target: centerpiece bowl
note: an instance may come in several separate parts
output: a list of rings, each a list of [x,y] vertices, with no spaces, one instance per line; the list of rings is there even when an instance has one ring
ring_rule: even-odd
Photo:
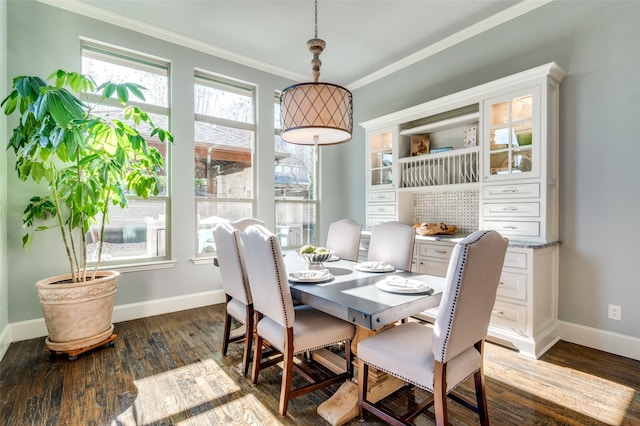
[[[304,260],[308,265],[308,270],[319,270],[324,268],[323,262],[326,262],[333,255],[334,251],[330,250],[322,253],[298,253],[300,259]]]

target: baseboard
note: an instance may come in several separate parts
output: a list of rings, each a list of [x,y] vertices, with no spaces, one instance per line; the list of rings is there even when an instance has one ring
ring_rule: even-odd
[[[226,300],[225,294],[223,290],[216,290],[207,292],[141,302],[115,306],[112,319],[114,323],[142,318],[222,303]],[[48,334],[43,317],[39,319],[10,323],[3,332],[0,338],[4,339],[5,334],[8,334],[9,343],[24,340],[46,336]],[[0,344],[4,345],[4,340],[0,340]],[[0,350],[5,347],[1,345]]]
[[[559,326],[561,339],[573,343],[615,354],[640,361],[640,338],[620,334],[567,322],[559,321]]]
[[[0,334],[0,361],[3,358],[11,342],[10,330],[10,326],[6,325]]]

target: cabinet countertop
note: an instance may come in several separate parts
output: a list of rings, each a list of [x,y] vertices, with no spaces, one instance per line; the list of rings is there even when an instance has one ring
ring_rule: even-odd
[[[470,234],[464,234],[456,233],[458,234],[446,235],[436,235],[428,236],[416,235],[416,241],[426,241],[424,242],[432,241],[449,243],[453,245],[467,237]],[[547,243],[537,243],[524,241],[510,240],[509,243],[509,247],[539,249],[541,249],[561,244],[560,240]],[[371,237],[371,230],[363,230],[361,234]]]

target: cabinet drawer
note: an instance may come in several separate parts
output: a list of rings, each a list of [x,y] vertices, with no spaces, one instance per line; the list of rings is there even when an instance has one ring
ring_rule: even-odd
[[[491,316],[491,325],[498,328],[525,336],[527,335],[527,310],[525,306],[523,306],[501,301],[496,301]]]
[[[487,199],[521,198],[522,197],[531,198],[540,197],[540,188],[538,183],[532,183],[530,184],[523,184],[501,185],[491,186],[487,185],[483,187],[483,198]]]
[[[427,260],[418,258],[417,261],[417,270],[419,273],[438,276],[441,277],[446,277],[447,272],[449,263],[448,261]]]
[[[442,245],[438,245],[425,243],[419,243],[419,255],[422,256],[440,258],[446,259],[450,259],[453,250],[453,246]]]
[[[527,275],[503,271],[501,275],[497,292],[497,297],[504,297],[524,301],[526,300],[527,288]]]
[[[505,221],[483,221],[482,228],[484,229],[497,231],[505,236],[537,237],[540,235],[540,222],[527,222]]]
[[[498,217],[502,216],[521,217],[540,217],[540,203],[492,203],[483,205],[483,215],[486,217]]]
[[[396,206],[393,204],[390,205],[386,204],[379,205],[367,205],[367,215],[382,215],[395,216],[396,212]]]
[[[396,202],[396,191],[369,191],[367,194],[367,202],[371,203],[382,202]]]
[[[524,253],[513,252],[507,251],[504,262],[504,267],[516,268],[523,269],[527,269],[527,255]]]

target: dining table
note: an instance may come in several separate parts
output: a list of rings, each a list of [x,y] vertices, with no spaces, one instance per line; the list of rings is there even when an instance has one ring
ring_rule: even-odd
[[[351,346],[353,355],[357,356],[357,343],[362,340],[388,328],[421,312],[439,306],[446,278],[420,273],[395,269],[381,262],[357,262],[335,258],[321,264],[309,264],[299,256],[297,251],[289,250],[283,253],[292,298],[298,303],[307,305],[356,325],[356,332]],[[318,407],[317,413],[334,426],[343,424],[357,415],[357,386],[354,379],[343,384],[335,394]],[[368,400],[378,401],[406,384],[406,383],[380,372],[370,371]],[[314,358],[329,368],[336,368],[339,363],[335,355],[324,349],[313,353]]]
[[[295,250],[291,250],[283,252],[292,297],[294,300],[369,330],[375,330],[439,305],[446,278],[420,273],[400,270],[393,268],[377,270],[373,267],[369,271],[357,270],[358,266],[365,266],[374,262],[357,262],[341,259],[322,263],[322,269],[326,270],[328,279],[319,281],[309,280],[297,281],[291,277],[300,272],[310,271],[309,264],[300,258]],[[414,292],[404,292],[401,286],[385,290],[380,289],[380,282],[388,279],[392,277],[400,283],[404,280],[408,282],[424,282],[428,290]]]

